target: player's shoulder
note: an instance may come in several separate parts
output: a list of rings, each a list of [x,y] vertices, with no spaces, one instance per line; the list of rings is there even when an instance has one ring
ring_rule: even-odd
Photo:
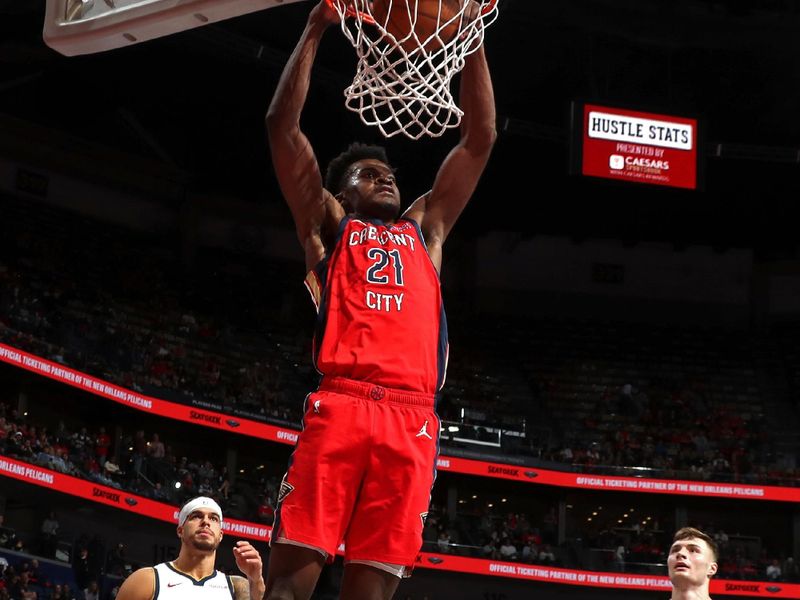
[[[152,600],[155,595],[155,589],[156,573],[154,567],[145,567],[137,570],[127,577],[120,588],[117,596],[117,600]]]
[[[419,197],[406,209],[402,215],[403,218],[415,222],[420,228],[423,224],[428,202],[431,192],[429,191]]]

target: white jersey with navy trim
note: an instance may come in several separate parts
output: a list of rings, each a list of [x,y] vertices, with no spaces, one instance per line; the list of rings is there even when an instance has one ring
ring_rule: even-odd
[[[235,596],[231,578],[223,573],[215,570],[213,574],[199,580],[179,571],[170,563],[160,563],[154,567],[155,575],[155,587],[153,600],[233,600]]]

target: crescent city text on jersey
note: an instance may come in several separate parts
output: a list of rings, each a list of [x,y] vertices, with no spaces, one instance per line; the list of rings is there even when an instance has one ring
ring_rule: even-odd
[[[368,244],[374,247],[376,242],[383,246],[398,246],[409,248],[412,253],[416,250],[416,239],[412,235],[388,230],[370,225],[366,225],[362,230],[350,232],[348,246],[358,246],[364,244]],[[367,308],[380,312],[402,311],[402,305],[405,293],[383,293],[372,290],[365,290],[365,303]],[[372,277],[368,276],[368,283],[388,284],[391,278],[382,274],[384,268],[390,267],[389,263],[402,274],[402,265],[398,250],[392,250],[391,256],[384,251],[384,256],[379,255],[369,257],[377,261],[370,270]],[[393,228],[403,230],[409,225],[404,223]],[[403,285],[402,281],[395,276],[395,285]]]
[[[387,230],[379,231],[375,226],[368,226],[361,230],[351,232],[348,242],[350,246],[354,246],[367,243],[370,241],[377,241],[384,246],[390,243],[396,245],[410,247],[413,252],[415,248],[416,241],[412,235],[401,233],[393,233]]]

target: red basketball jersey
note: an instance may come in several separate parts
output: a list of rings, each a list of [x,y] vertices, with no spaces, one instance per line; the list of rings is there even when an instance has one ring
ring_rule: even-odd
[[[334,248],[306,278],[306,284],[319,311],[314,343],[315,367],[325,377],[339,377],[368,382],[391,388],[435,394],[444,384],[448,349],[446,320],[443,307],[439,278],[428,254],[419,225],[410,219],[401,218],[394,225],[348,216],[342,220]]]

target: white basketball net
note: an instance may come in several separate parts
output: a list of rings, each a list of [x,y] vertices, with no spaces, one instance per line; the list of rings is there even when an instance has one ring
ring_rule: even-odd
[[[425,135],[438,138],[448,129],[459,126],[463,113],[456,104],[450,91],[450,81],[464,66],[466,56],[478,49],[483,42],[484,31],[497,17],[497,0],[439,0],[439,13],[435,29],[426,39],[420,39],[415,31],[418,15],[418,0],[382,0],[390,5],[381,23],[373,15],[372,0],[328,0],[340,15],[342,30],[357,51],[358,63],[355,78],[345,92],[347,108],[358,113],[365,124],[379,127],[384,136],[390,137],[401,133],[415,140]],[[398,40],[387,29],[387,23],[398,10],[404,10],[411,25],[407,35]],[[440,5],[446,1],[460,7],[449,19]],[[430,28],[431,19],[427,19],[423,26]]]

